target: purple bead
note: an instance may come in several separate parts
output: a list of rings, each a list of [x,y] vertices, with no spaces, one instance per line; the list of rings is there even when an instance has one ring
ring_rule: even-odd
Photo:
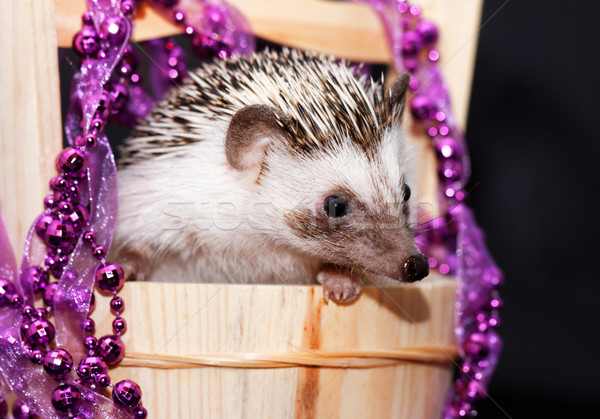
[[[452,137],[442,137],[436,139],[434,143],[436,151],[440,160],[447,159],[452,159],[460,161],[464,155],[464,151],[462,146]]]
[[[93,118],[91,122],[91,131],[96,134],[100,133],[104,129],[105,123],[102,119],[97,118]]]
[[[106,387],[110,385],[110,380],[111,382],[109,375],[105,373],[101,373],[101,374],[96,375],[94,380],[98,386],[102,387]]]
[[[40,308],[36,309],[36,317],[39,319],[45,319],[47,316],[47,311],[43,308]]]
[[[403,57],[412,57],[416,56],[420,52],[421,46],[421,41],[420,37],[416,32],[412,31],[408,31],[403,34],[401,39],[400,46]]]
[[[125,331],[127,327],[127,323],[125,319],[120,317],[117,317],[112,323],[113,331],[114,329],[115,333],[119,333],[119,334]]]
[[[45,358],[44,354],[41,350],[37,349],[30,351],[30,359],[33,363],[38,364],[38,365],[43,363]]]
[[[99,288],[104,291],[116,291],[122,287],[125,278],[124,273],[122,269],[118,264],[114,263],[107,263],[98,265],[95,272],[95,280],[98,287]]]
[[[434,110],[434,105],[432,101],[428,97],[424,96],[417,96],[412,100],[411,107],[411,113],[416,120],[426,120],[430,118]]]
[[[463,174],[463,168],[461,162],[454,160],[446,159],[444,160],[440,159],[438,163],[438,168],[440,176],[445,180],[450,181],[461,181]]]
[[[57,211],[61,214],[70,214],[73,210],[73,205],[68,201],[63,200],[63,201],[58,202],[56,206]]]
[[[89,350],[94,350],[98,348],[98,343],[99,345],[98,339],[93,336],[86,336],[83,343],[85,348]]]
[[[416,25],[416,31],[420,37],[421,40],[424,45],[432,45],[436,43],[438,39],[439,32],[437,26],[433,22],[422,20]]]
[[[89,318],[84,318],[86,319],[82,320],[82,328],[84,332],[91,333],[94,331],[95,327],[95,323],[93,319]]]
[[[11,282],[4,278],[0,277],[0,307],[3,307],[9,304],[11,298],[16,292],[15,288]]]
[[[73,227],[75,234],[79,235],[83,229],[84,226],[86,226],[89,219],[89,213],[85,206],[81,205],[76,205],[71,213],[69,214],[68,219]]]
[[[133,412],[133,417],[137,419],[145,419],[147,416],[147,411],[144,407],[140,406],[136,407]]]
[[[45,197],[43,202],[45,210],[46,209],[53,209],[56,203],[56,202],[55,198],[53,194],[50,194]]]
[[[58,219],[53,215],[49,214],[45,214],[41,216],[40,216],[37,221],[35,227],[36,232],[39,237],[43,239],[45,239],[45,235],[47,228],[47,227],[54,221]]]
[[[109,365],[117,363],[124,357],[125,353],[125,347],[123,343],[119,337],[115,335],[107,335],[99,338],[99,351],[101,355],[104,359]]]
[[[124,300],[120,297],[116,296],[111,299],[110,304],[111,309],[116,313],[120,313],[124,308]]]
[[[23,307],[22,311],[22,315],[30,320],[34,320],[35,316],[35,308],[30,305],[27,305]]]
[[[87,168],[87,161],[82,151],[72,147],[68,147],[61,152],[57,158],[56,163],[57,169],[67,174],[76,176],[84,172]]]
[[[30,323],[26,333],[27,338],[26,340],[32,347],[44,346],[50,343],[54,339],[55,333],[55,329],[51,322],[45,319],[37,319]]]
[[[488,340],[486,335],[482,333],[474,333],[469,335],[463,344],[462,347],[464,351],[467,358],[476,360],[478,361],[486,357],[489,353],[489,345]]]
[[[115,84],[117,83],[109,85],[108,89],[111,99],[113,103],[113,112],[117,111],[123,108],[127,104],[129,93],[127,88],[121,84]]]
[[[141,399],[142,395],[141,389],[135,382],[128,380],[123,380],[116,384],[113,389],[112,396],[115,403],[119,406],[126,409],[131,409],[137,407]]]
[[[53,378],[58,381],[62,380],[71,370],[73,366],[73,360],[71,355],[66,350],[59,348],[49,350],[44,358],[43,365],[44,370]]]
[[[105,256],[105,248],[102,246],[97,246],[95,247],[94,248],[92,254],[93,257],[98,260],[102,260]]]
[[[45,240],[48,245],[52,247],[66,249],[68,253],[73,247],[73,242],[75,238],[75,234],[74,229],[70,222],[57,219],[51,222],[46,229]]]
[[[132,16],[135,11],[135,5],[133,1],[131,0],[123,0],[120,7],[121,11],[124,15],[129,17]]]
[[[58,411],[63,413],[67,413],[72,412],[81,396],[78,389],[75,386],[67,384],[62,384],[54,390],[51,400],[53,407]]]
[[[89,376],[94,376],[103,373],[107,373],[108,367],[104,360],[98,356],[87,356],[81,360],[78,370],[78,375],[83,378],[88,378],[86,377],[82,377],[79,370],[83,368],[84,369],[89,369]]]
[[[44,290],[43,299],[44,303],[49,307],[52,307],[54,302],[54,298],[58,285],[57,281],[52,283],[49,283]]]
[[[73,48],[79,55],[84,56],[91,56],[97,53],[100,48],[98,34],[95,29],[91,26],[86,25],[76,34],[73,40]]]
[[[17,400],[13,405],[12,411],[13,419],[33,419],[35,416],[31,410],[28,405],[26,405],[22,400]]]
[[[100,28],[100,38],[108,42],[111,46],[115,46],[120,44],[124,41],[127,34],[128,24],[126,20],[118,16],[109,16],[101,23]]]
[[[95,239],[95,235],[93,232],[89,231],[86,231],[83,238],[86,242],[90,243],[94,243]]]
[[[91,370],[89,366],[87,365],[81,365],[81,364],[77,367],[76,371],[77,375],[83,380],[88,380],[91,376]]]
[[[24,301],[23,302],[23,298],[19,295],[17,294],[13,294],[10,298],[10,305],[14,308],[18,308],[22,306]]]
[[[173,14],[173,18],[176,23],[181,25],[184,24],[185,20],[185,14],[184,12],[180,10],[176,10]]]

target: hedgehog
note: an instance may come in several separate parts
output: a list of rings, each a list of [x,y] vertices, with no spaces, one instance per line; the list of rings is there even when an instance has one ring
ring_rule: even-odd
[[[285,49],[278,52],[272,50],[205,63],[180,85],[174,88],[136,128],[120,149],[119,170],[119,212],[111,255],[139,280],[222,283],[322,284],[324,299],[348,304],[360,294],[364,283],[416,282],[429,274],[428,262],[415,246],[411,219],[411,165],[415,156],[408,146],[402,121],[409,76],[399,76],[387,91],[381,81],[373,81],[345,62],[316,53]]]

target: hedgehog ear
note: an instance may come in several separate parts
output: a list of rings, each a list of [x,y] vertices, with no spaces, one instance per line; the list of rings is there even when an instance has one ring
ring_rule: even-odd
[[[390,94],[391,98],[392,110],[392,123],[400,123],[405,106],[406,100],[406,95],[410,77],[408,73],[403,73],[402,75],[398,76],[392,85]]]
[[[266,148],[276,138],[283,134],[283,130],[278,121],[277,111],[275,108],[265,105],[249,105],[239,110],[232,118],[227,131],[225,143],[225,149],[227,158],[232,167],[240,171],[249,172],[258,175],[262,166],[265,154]]]

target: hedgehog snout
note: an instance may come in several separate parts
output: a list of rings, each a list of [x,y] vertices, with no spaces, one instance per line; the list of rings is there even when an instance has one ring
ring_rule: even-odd
[[[421,253],[417,253],[419,254],[412,255],[404,262],[403,267],[406,281],[412,283],[420,280],[428,276],[429,272],[429,265],[427,260]]]

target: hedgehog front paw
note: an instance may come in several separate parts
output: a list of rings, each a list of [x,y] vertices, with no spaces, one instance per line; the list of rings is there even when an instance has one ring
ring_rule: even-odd
[[[320,271],[317,276],[317,280],[323,287],[323,294],[326,301],[330,299],[337,303],[349,303],[355,300],[363,288],[362,280],[357,276],[346,270],[341,270],[334,267],[332,268],[326,268]]]

